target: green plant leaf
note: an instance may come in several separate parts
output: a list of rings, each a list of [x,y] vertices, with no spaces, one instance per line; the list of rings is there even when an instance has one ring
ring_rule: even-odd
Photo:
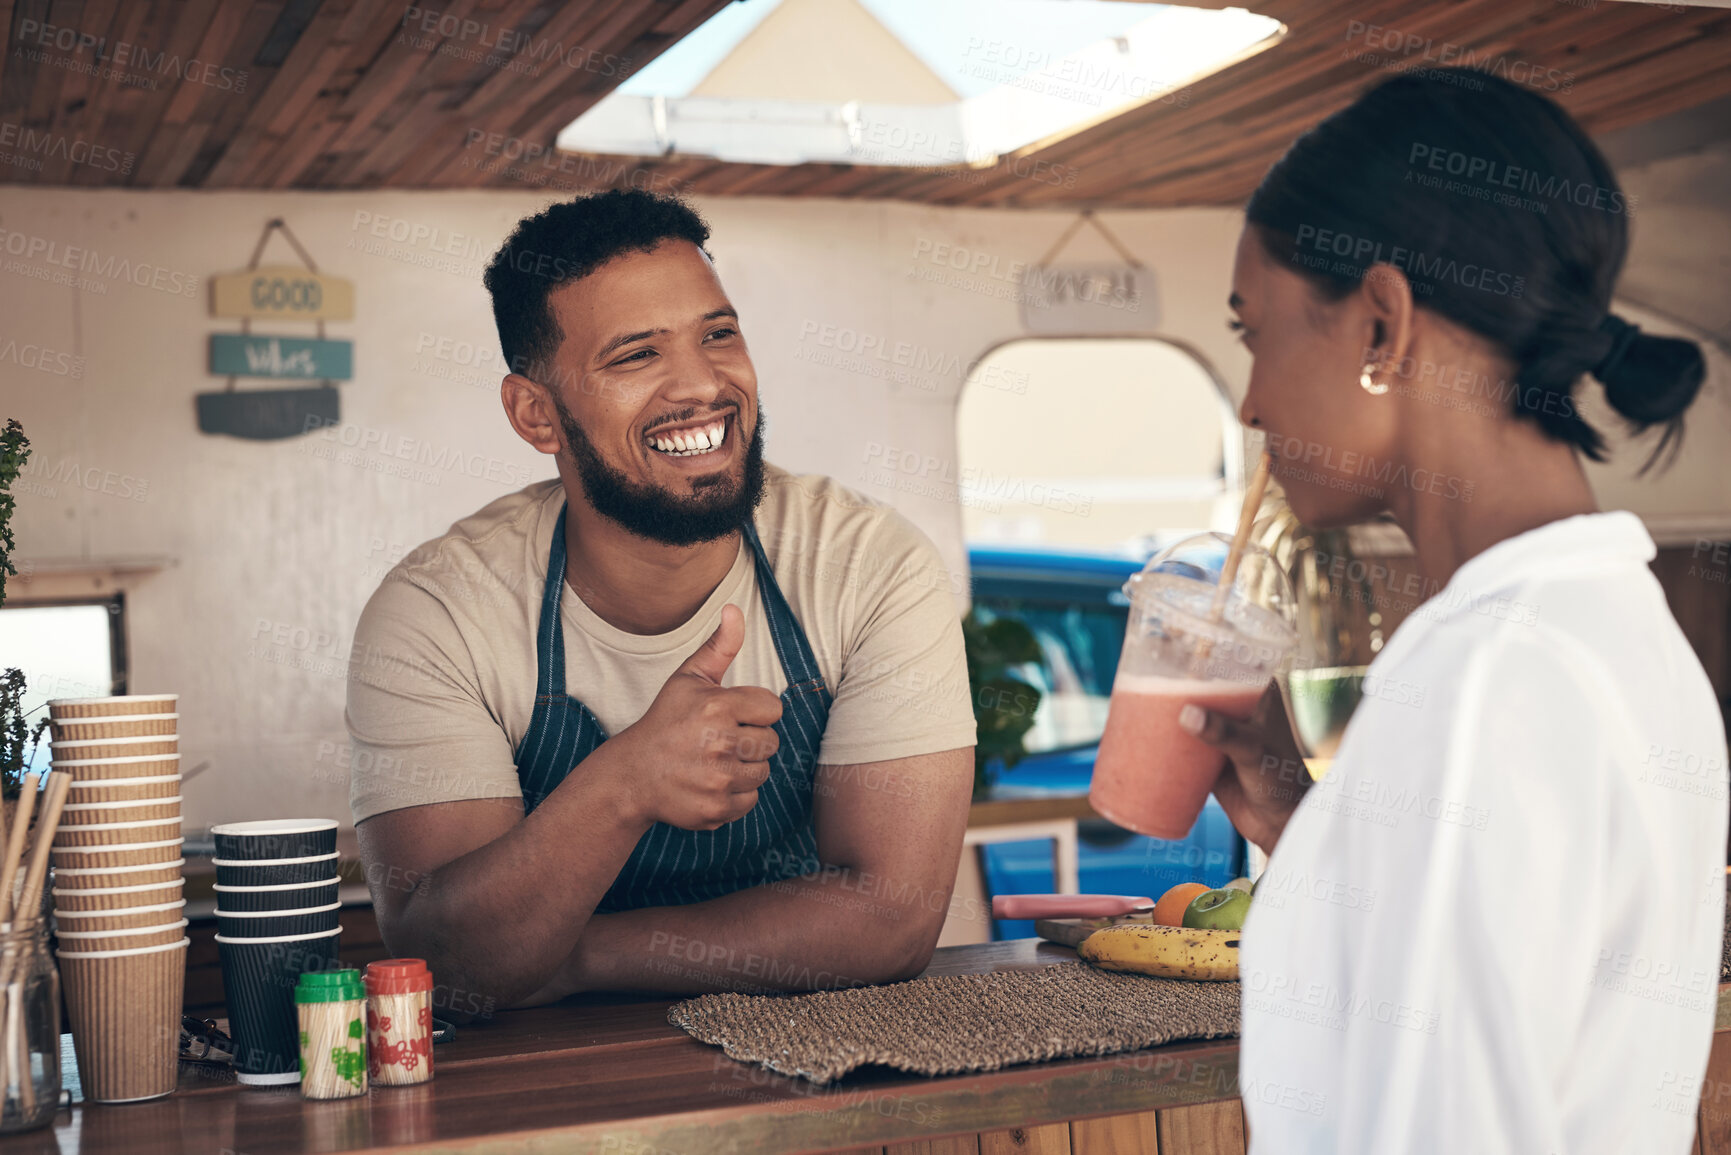
[[[985,622],[975,606],[963,620],[964,641],[976,729],[974,798],[983,797],[992,787],[990,764],[1000,760],[1006,768],[1016,765],[1026,754],[1024,738],[1031,726],[1043,692],[1010,671],[1015,667],[1041,659],[1039,641],[1025,623],[1004,616]]]

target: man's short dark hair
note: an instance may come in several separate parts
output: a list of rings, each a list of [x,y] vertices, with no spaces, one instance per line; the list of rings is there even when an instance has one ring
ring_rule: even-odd
[[[555,288],[588,275],[607,262],[627,252],[648,252],[667,239],[685,240],[702,249],[710,234],[709,226],[695,210],[677,198],[634,189],[607,191],[556,204],[521,221],[490,262],[483,279],[490,294],[503,354],[512,371],[544,381],[564,335],[549,306],[548,297]]]

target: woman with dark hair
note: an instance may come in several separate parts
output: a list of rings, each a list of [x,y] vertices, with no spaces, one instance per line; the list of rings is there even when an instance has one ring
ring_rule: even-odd
[[[1602,155],[1564,111],[1536,93],[1480,72],[1451,71],[1393,78],[1305,134],[1270,171],[1249,202],[1230,304],[1254,362],[1241,419],[1264,432],[1289,503],[1309,527],[1341,527],[1390,512],[1412,540],[1429,600],[1410,615],[1372,664],[1364,696],[1326,776],[1313,787],[1276,696],[1247,724],[1188,705],[1183,723],[1231,755],[1215,792],[1241,832],[1269,852],[1242,946],[1244,1104],[1257,1152],[1686,1152],[1714,1022],[1724,904],[1727,815],[1725,731],[1711,687],[1647,567],[1656,547],[1633,513],[1599,512],[1579,458],[1602,458],[1605,446],[1575,401],[1580,379],[1590,373],[1635,430],[1661,424],[1673,450],[1705,369],[1693,343],[1646,334],[1609,310],[1628,241],[1628,205]]]

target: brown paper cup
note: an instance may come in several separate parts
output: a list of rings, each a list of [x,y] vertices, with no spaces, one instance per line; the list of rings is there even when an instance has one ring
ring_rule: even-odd
[[[182,898],[171,902],[106,911],[71,911],[55,908],[56,933],[64,939],[68,931],[80,933],[125,930],[149,927],[165,927],[171,924],[181,925],[185,921],[183,917],[186,900]],[[68,949],[79,949],[76,944]]]
[[[183,858],[179,856],[179,847],[170,847],[175,856],[174,860],[126,867],[57,866],[54,875],[55,889],[68,892],[116,888],[178,882],[182,879]]]
[[[115,885],[79,889],[56,886],[52,892],[56,912],[77,912],[110,911],[171,903],[179,900],[184,891],[184,878],[175,878],[167,881],[132,884],[117,881]],[[120,880],[129,876],[121,875]]]
[[[95,931],[74,931],[57,928],[56,935],[62,950],[79,952],[140,949],[151,946],[164,946],[183,937],[189,920],[181,918],[170,923],[119,930]]]
[[[53,770],[71,773],[75,781],[88,781],[100,779],[155,777],[179,773],[180,764],[178,754],[144,755],[102,759],[55,759],[52,763]]]
[[[179,1032],[188,940],[182,938],[161,947],[110,952],[63,946],[57,957],[84,1095],[95,1102],[115,1103],[160,1097],[174,1092],[178,1079]]]
[[[87,847],[160,841],[181,836],[181,824],[178,816],[165,819],[115,823],[101,823],[78,825],[61,825],[56,832],[54,844],[55,848]]]
[[[75,741],[150,736],[177,736],[178,713],[163,713],[93,718],[78,718],[51,721],[54,741]]]
[[[178,753],[178,736],[152,735],[143,737],[50,742],[51,756],[56,761],[88,760],[112,758],[128,758]]]
[[[55,699],[48,702],[51,717],[55,719],[88,718],[111,716],[129,716],[158,713],[173,713],[177,711],[178,694],[130,695],[95,698],[71,699]]]
[[[180,853],[184,838],[177,837],[151,842],[143,842],[120,845],[69,847],[51,847],[51,856],[58,876],[61,868],[101,868],[158,863],[166,864],[183,861]]]
[[[146,822],[156,820],[177,819],[181,818],[181,797],[176,795],[169,798],[134,800],[130,799],[71,803],[63,807],[61,818],[62,827],[86,827],[103,824]]]
[[[94,779],[81,782],[76,780],[71,783],[66,802],[67,807],[92,803],[128,801],[134,803],[149,799],[170,799],[180,796],[181,776],[176,773],[158,776],[110,779]]]

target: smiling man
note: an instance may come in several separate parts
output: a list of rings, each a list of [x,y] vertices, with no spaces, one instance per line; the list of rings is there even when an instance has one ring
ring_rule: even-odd
[[[948,908],[972,784],[973,720],[952,580],[927,538],[897,513],[819,476],[795,476],[764,462],[757,379],[738,317],[705,250],[708,226],[684,203],[631,190],[560,203],[520,223],[485,275],[510,374],[500,390],[507,418],[524,441],[554,458],[559,476],[494,502],[404,558],[369,601],[354,638],[361,675],[349,683],[353,812],[380,925],[392,952],[429,959],[449,1012],[541,1003],[581,990],[803,989],[908,978],[926,966]]]

